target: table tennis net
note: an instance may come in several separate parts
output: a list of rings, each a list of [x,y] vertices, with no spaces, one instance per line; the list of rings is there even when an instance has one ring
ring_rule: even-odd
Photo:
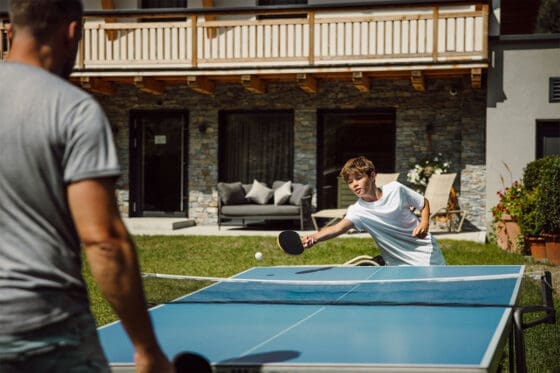
[[[291,305],[382,306],[386,305],[468,307],[512,307],[516,300],[511,298],[511,289],[515,288],[518,278],[509,276],[501,277],[467,278],[434,279],[413,279],[402,281],[274,281],[243,279],[222,279],[212,278],[213,283],[211,285],[170,302],[180,304],[188,303],[197,304],[227,303],[252,304],[287,304]]]

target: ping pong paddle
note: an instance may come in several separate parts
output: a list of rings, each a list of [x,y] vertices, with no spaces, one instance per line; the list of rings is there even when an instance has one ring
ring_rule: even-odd
[[[300,235],[294,231],[282,231],[279,235],[277,239],[277,243],[280,248],[287,254],[292,255],[300,255],[304,250],[303,244],[302,244]]]
[[[189,352],[181,352],[175,356],[173,360],[173,364],[177,373],[212,373],[212,369],[210,364],[205,358],[198,354]]]

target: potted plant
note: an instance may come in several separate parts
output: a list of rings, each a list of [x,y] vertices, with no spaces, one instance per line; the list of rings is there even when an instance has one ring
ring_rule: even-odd
[[[533,258],[539,260],[546,259],[545,240],[541,237],[539,235],[542,229],[539,225],[537,220],[536,205],[537,196],[539,192],[538,187],[529,190],[525,184],[525,192],[521,198],[520,205],[520,214],[517,219],[521,233],[523,237],[526,249],[526,252],[530,253]]]
[[[543,157],[528,163],[525,168],[523,174],[523,183],[525,192],[521,200],[521,209],[518,221],[525,243],[526,249],[536,260],[546,259],[545,240],[540,235],[542,228],[537,220],[536,204],[539,191],[538,187],[544,170],[551,167],[552,157]]]
[[[418,192],[423,194],[430,178],[434,174],[442,174],[447,173],[451,166],[451,162],[446,160],[442,154],[443,153],[438,153],[423,159],[419,162],[411,169],[407,172],[407,182]]]
[[[560,156],[551,156],[549,167],[544,168],[540,177],[539,190],[536,200],[536,219],[537,223],[542,229],[541,236],[545,238],[546,242],[546,249],[547,257],[552,264],[560,265]]]
[[[498,191],[499,201],[492,209],[492,213],[494,221],[494,227],[497,237],[497,244],[503,249],[516,252],[522,252],[522,248],[517,244],[521,233],[519,225],[517,221],[521,214],[521,204],[524,197],[525,191],[523,184],[518,181],[514,181],[510,187],[506,187],[503,191]]]

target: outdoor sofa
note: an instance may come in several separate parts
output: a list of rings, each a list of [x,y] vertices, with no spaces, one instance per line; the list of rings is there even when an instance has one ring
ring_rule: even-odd
[[[305,222],[310,221],[311,209],[312,187],[307,184],[294,183],[290,181],[274,181],[270,188],[264,183],[254,180],[252,184],[243,184],[239,182],[226,183],[221,181],[217,186],[218,194],[218,227],[220,228],[224,220],[241,220],[244,226],[247,220],[299,220],[301,230],[305,229]]]

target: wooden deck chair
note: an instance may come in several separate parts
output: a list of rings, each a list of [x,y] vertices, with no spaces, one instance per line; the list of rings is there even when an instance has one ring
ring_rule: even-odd
[[[450,196],[457,173],[451,173],[449,174],[435,174],[430,177],[424,196],[429,201],[430,207],[430,231],[442,231],[442,224],[449,231],[460,232],[467,212],[459,209],[449,209],[449,204]]]
[[[337,194],[337,209],[327,209],[321,210],[311,215],[313,224],[316,230],[319,230],[316,218],[326,218],[330,220],[325,225],[331,225],[344,218],[347,208],[356,201],[356,197],[348,187],[343,178],[339,177],[338,179]],[[376,177],[376,185],[381,186],[398,179],[400,173],[379,173]]]

